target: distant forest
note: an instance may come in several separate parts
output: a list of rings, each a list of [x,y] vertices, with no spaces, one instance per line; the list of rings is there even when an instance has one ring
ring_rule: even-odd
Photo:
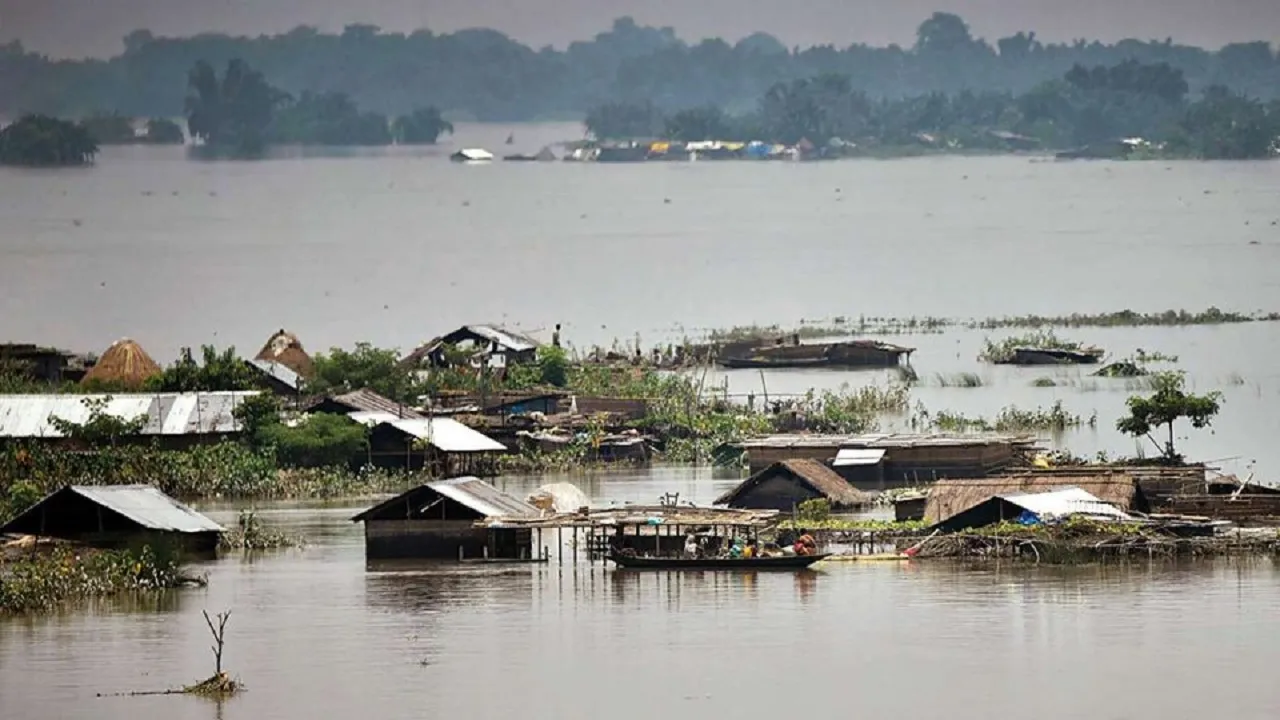
[[[280,35],[251,38],[209,34],[185,38],[157,37],[145,29],[127,35],[124,53],[108,60],[59,61],[26,51],[19,42],[0,46],[0,113],[11,117],[26,113],[81,117],[105,111],[144,117],[183,115],[189,70],[200,60],[219,68],[240,58],[286,93],[343,93],[365,110],[399,116],[430,104],[454,118],[499,121],[576,118],[609,103],[650,103],[661,111],[713,106],[734,114],[754,112],[767,92],[778,84],[827,75],[846,77],[851,89],[878,100],[967,91],[1023,94],[1047,81],[1059,79],[1075,66],[1113,66],[1130,59],[1146,64],[1166,63],[1181,72],[1192,95],[1218,84],[1266,101],[1280,96],[1280,60],[1267,42],[1231,44],[1216,52],[1165,41],[1043,43],[1030,31],[988,42],[974,37],[961,17],[940,12],[921,23],[913,47],[827,46],[789,49],[769,34],[757,33],[734,44],[711,38],[692,45],[677,39],[672,28],[644,27],[625,17],[591,40],[573,43],[565,50],[530,48],[497,31],[481,29],[439,35],[424,29],[410,34],[384,33],[370,25],[350,25],[340,34],[325,34],[304,26]]]

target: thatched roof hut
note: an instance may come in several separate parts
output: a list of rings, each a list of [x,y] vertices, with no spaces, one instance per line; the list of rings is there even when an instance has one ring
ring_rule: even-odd
[[[827,499],[835,509],[857,508],[870,503],[870,496],[855,488],[829,467],[819,461],[808,459],[791,459],[775,463],[748,478],[716,500],[715,504],[741,509],[770,509],[790,511],[803,502],[815,499]]]
[[[162,373],[162,368],[146,352],[139,344],[128,338],[124,338],[112,344],[85,375],[81,382],[85,384],[101,383],[128,388],[140,388],[149,379]]]
[[[1014,475],[967,479],[943,479],[936,482],[928,492],[923,521],[932,525],[978,505],[997,495],[1044,492],[1072,487],[1078,487],[1125,512],[1150,512],[1149,503],[1136,479],[1121,473],[1114,473],[1070,475],[1065,473]]]
[[[314,362],[305,350],[296,335],[281,328],[271,336],[254,359],[278,363],[292,370],[304,379],[310,379],[314,374]]]

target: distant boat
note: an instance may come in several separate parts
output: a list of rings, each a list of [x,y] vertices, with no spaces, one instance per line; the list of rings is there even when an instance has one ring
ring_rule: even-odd
[[[637,569],[693,570],[797,570],[806,568],[827,558],[831,554],[796,555],[750,558],[698,558],[676,557],[645,557],[622,554],[614,552],[607,557],[620,568]]]
[[[508,137],[505,142],[505,144],[510,145],[514,144],[514,135],[512,132]]]
[[[492,161],[495,158],[493,154],[485,150],[478,148],[465,148],[456,152],[450,156],[451,160],[457,162],[469,162],[471,163]]]

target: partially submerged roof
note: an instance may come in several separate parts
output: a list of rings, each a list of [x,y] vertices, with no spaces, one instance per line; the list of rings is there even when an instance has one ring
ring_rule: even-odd
[[[63,436],[51,419],[56,417],[74,423],[83,423],[90,418],[89,402],[105,400],[104,413],[127,420],[144,416],[148,419],[140,434],[155,435],[213,434],[238,432],[241,428],[233,413],[246,399],[259,393],[255,391],[226,391],[222,392],[192,393],[53,395],[0,395],[0,437],[17,438],[58,438]]]
[[[466,341],[470,341],[480,344],[496,344],[500,352],[523,353],[536,350],[539,344],[536,340],[519,333],[498,326],[487,324],[469,324],[461,327],[445,335],[433,339],[415,349],[401,361],[402,365],[418,366],[423,364],[427,357],[447,344],[456,344]]]
[[[851,486],[846,480],[819,461],[807,459],[790,459],[774,463],[748,478],[736,487],[725,493],[714,502],[718,505],[731,504],[738,498],[769,478],[784,475],[809,488],[813,492],[826,498],[836,505],[850,507],[866,504],[870,499],[868,495]]]
[[[1126,512],[1149,512],[1148,502],[1137,480],[1124,474],[1093,474],[1069,475],[1065,473],[1036,473],[1030,474],[967,479],[942,479],[933,484],[929,491],[924,518],[927,523],[936,523],[980,504],[993,497],[1051,491],[1073,487],[1088,492],[1093,496]]]
[[[154,531],[185,533],[223,532],[223,527],[150,485],[124,485],[80,486],[68,485],[54,492],[0,528],[0,533],[12,532],[38,535],[40,513],[56,500],[65,499],[69,495],[74,495],[116,513],[141,528]]]
[[[450,453],[503,452],[507,449],[504,445],[475,430],[451,418],[436,417],[430,418],[391,418],[381,417],[377,414],[353,414],[353,419],[360,415],[358,421],[375,426],[390,426],[404,434],[426,442],[439,450]]]
[[[763,436],[747,439],[737,445],[743,448],[875,448],[888,449],[918,447],[968,447],[1001,444],[1021,445],[1034,443],[1036,439],[1034,435],[1017,435],[992,433],[948,434],[878,433],[851,435],[794,433]]]
[[[1029,516],[1039,522],[1049,522],[1060,519],[1075,517],[1084,517],[1097,520],[1119,522],[1131,520],[1131,516],[1109,503],[1078,487],[1066,487],[1048,491],[1025,493],[1009,493],[994,495],[971,507],[944,517],[933,525],[934,530],[953,532],[996,524],[1003,521],[1022,521],[1024,516]]]
[[[400,504],[410,503],[405,514],[411,516],[421,513],[435,504],[437,497],[445,497],[466,507],[487,518],[503,517],[533,519],[541,517],[541,510],[500,490],[489,483],[472,476],[464,476],[450,479],[428,482],[385,501],[353,517],[352,522],[360,522],[375,518]]]

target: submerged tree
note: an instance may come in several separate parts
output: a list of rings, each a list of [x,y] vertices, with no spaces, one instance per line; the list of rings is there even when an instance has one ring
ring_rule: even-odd
[[[318,93],[304,92],[296,101],[287,103],[276,113],[271,125],[269,135],[272,142],[303,145],[358,146],[385,145],[392,140],[386,117],[375,113],[362,113],[350,97],[342,93]]]
[[[27,115],[0,131],[0,164],[32,166],[74,166],[91,164],[99,148],[93,138],[85,128],[74,123],[41,115]]]
[[[441,135],[447,133],[452,134],[454,130],[452,124],[443,119],[439,109],[433,106],[416,109],[409,115],[398,117],[392,123],[392,133],[398,143],[407,145],[418,144],[435,144]]]
[[[256,154],[265,148],[268,129],[278,106],[287,99],[288,95],[268,84],[262,74],[251,69],[243,60],[234,59],[229,62],[221,80],[208,62],[200,61],[190,70],[188,77],[189,94],[186,99],[186,114],[191,134],[213,148],[231,151],[237,154]]]
[[[1174,443],[1174,422],[1181,418],[1187,418],[1196,429],[1207,428],[1220,409],[1221,393],[1213,392],[1203,395],[1195,395],[1184,390],[1185,376],[1182,372],[1159,372],[1151,376],[1156,393],[1150,397],[1133,396],[1127,399],[1130,414],[1117,420],[1117,429],[1126,434],[1134,436],[1146,436],[1161,452],[1164,460],[1172,464],[1180,462],[1183,458],[1176,451]],[[1152,436],[1152,430],[1162,426],[1167,427],[1167,442],[1163,445]]]

